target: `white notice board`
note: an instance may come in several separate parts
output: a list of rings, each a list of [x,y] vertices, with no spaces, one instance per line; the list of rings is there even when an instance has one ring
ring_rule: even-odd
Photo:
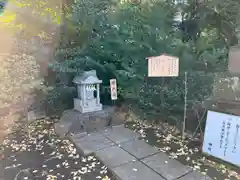
[[[177,77],[179,74],[179,58],[177,57],[170,56],[166,55],[163,55],[159,56],[146,58],[148,59],[148,77]]]
[[[204,137],[203,148],[203,152],[231,163],[240,166],[240,117],[212,111],[208,111]]]

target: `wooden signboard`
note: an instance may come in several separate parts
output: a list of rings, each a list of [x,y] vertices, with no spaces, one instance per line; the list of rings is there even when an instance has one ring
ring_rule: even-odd
[[[148,60],[148,77],[177,77],[179,74],[179,58],[177,57],[170,56],[166,55],[163,55],[159,56],[151,57],[147,58]]]
[[[228,69],[229,73],[231,73],[233,75],[239,75],[240,73],[240,46],[234,46],[230,48],[229,53],[228,65]]]
[[[117,100],[117,84],[116,79],[110,79],[110,83],[111,95],[111,99],[113,100]]]

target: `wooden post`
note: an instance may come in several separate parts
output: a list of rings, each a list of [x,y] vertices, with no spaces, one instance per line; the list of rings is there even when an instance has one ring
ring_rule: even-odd
[[[240,46],[240,17],[238,16],[237,15],[236,24],[236,29],[235,27],[236,36],[238,40],[238,46]],[[238,12],[240,13],[240,8],[238,8]]]
[[[183,121],[182,134],[182,140],[184,140],[185,134],[186,119],[187,113],[187,72],[185,72],[184,77],[185,77],[184,80],[184,86],[185,84],[184,93],[184,117]]]
[[[161,106],[163,109],[165,101],[164,96],[164,88],[163,90],[165,83],[165,81],[163,80],[165,80],[163,76],[161,79],[161,86],[162,88],[160,94],[161,102]]]

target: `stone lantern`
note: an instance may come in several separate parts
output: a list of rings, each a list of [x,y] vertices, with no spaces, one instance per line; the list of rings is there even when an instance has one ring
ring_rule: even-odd
[[[82,113],[93,112],[102,110],[102,105],[100,102],[100,85],[102,82],[102,80],[99,80],[96,74],[96,71],[94,70],[90,70],[92,71],[86,71],[80,76],[76,76],[73,81],[77,86],[78,97],[76,98],[74,98],[74,109],[81,112]]]

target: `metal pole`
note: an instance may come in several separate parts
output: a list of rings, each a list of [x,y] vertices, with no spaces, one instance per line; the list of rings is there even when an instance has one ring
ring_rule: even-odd
[[[185,72],[185,78],[184,82],[185,86],[184,97],[184,117],[183,121],[182,136],[182,141],[184,139],[185,135],[185,130],[186,122],[187,108],[187,72]]]

